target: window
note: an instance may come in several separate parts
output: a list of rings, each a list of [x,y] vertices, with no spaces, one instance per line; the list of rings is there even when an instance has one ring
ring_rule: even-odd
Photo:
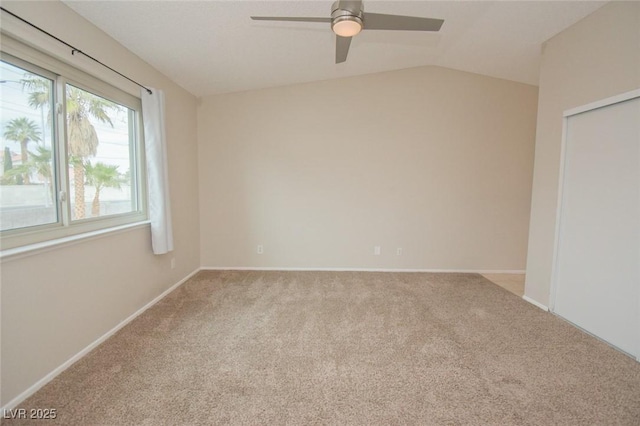
[[[0,226],[3,231],[54,223],[58,221],[58,209],[55,201],[56,183],[54,171],[53,122],[53,92],[54,82],[51,76],[46,77],[2,61],[0,65],[0,115],[2,134],[0,177]]]
[[[66,121],[68,172],[71,190],[70,195],[73,206],[71,213],[72,220],[79,220],[89,217],[98,217],[135,211],[138,203],[131,191],[133,181],[131,171],[135,167],[132,161],[135,157],[130,150],[135,144],[135,111],[72,85],[66,83]]]
[[[0,228],[3,249],[34,243],[145,220],[144,182],[140,99],[41,53],[33,54],[25,45],[7,55],[4,41],[0,61]],[[30,55],[19,55],[26,51]]]

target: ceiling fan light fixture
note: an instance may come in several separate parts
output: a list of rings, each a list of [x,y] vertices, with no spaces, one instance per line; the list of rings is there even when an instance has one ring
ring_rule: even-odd
[[[361,31],[363,26],[362,21],[359,17],[355,16],[339,16],[332,21],[332,29],[336,35],[343,37],[352,37],[356,35]]]

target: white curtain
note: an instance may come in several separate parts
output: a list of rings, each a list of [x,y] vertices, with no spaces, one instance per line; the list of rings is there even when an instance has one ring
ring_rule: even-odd
[[[151,88],[151,94],[145,89],[141,89],[147,171],[149,210],[149,217],[151,224],[152,247],[154,254],[159,255],[173,251],[173,237],[171,215],[167,158],[166,149],[164,94],[161,90]]]

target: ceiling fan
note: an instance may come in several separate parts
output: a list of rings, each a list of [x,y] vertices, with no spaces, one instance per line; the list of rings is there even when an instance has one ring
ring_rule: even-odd
[[[289,21],[323,23],[330,23],[333,31],[336,35],[336,55],[335,60],[336,64],[346,61],[352,37],[356,35],[362,30],[390,30],[413,31],[439,31],[445,20],[439,19],[394,15],[364,12],[362,1],[339,0],[333,3],[331,10],[331,17],[274,17],[250,16],[253,20],[276,21]]]

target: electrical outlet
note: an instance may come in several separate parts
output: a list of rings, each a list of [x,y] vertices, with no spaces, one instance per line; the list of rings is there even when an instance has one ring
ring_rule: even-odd
[[[263,245],[257,245],[257,254],[262,254],[264,253],[264,249]]]
[[[171,258],[170,265],[171,265],[171,269],[175,269],[176,265],[176,261],[175,258]]]
[[[379,246],[374,246],[374,255],[380,255],[381,253],[381,247]]]
[[[397,255],[399,256],[403,255],[402,254],[403,249],[399,247],[398,249],[397,247]]]

